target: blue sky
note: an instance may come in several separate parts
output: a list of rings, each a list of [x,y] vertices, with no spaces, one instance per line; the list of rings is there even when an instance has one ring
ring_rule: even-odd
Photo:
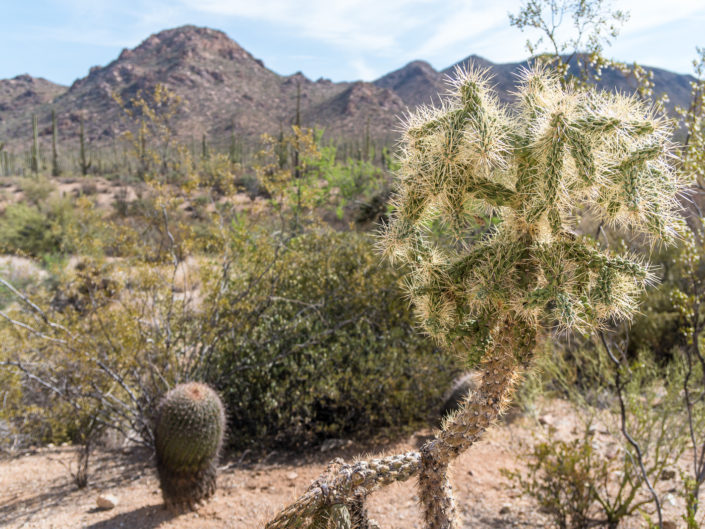
[[[202,25],[222,30],[270,68],[283,75],[300,70],[310,78],[327,77],[335,81],[361,79],[372,80],[415,59],[426,60],[439,70],[471,54],[477,54],[495,62],[517,61],[526,57],[525,41],[528,35],[509,26],[507,13],[519,11],[520,0],[146,0],[0,0],[0,79],[26,73],[66,84],[85,75],[92,65],[104,65],[116,58],[122,48],[136,46],[153,32],[185,24]],[[607,49],[607,56],[689,74],[696,46],[705,46],[705,0],[614,0],[611,6],[630,12],[630,19],[613,45]]]

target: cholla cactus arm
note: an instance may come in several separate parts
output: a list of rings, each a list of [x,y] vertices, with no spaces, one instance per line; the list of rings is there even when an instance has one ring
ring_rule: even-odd
[[[322,484],[318,483],[268,525],[269,529],[300,527],[330,505],[348,504],[382,485],[417,475],[428,529],[454,528],[455,511],[447,469],[454,458],[470,446],[502,411],[522,370],[530,364],[540,327],[589,332],[611,318],[630,319],[642,289],[654,280],[647,265],[635,256],[611,253],[574,233],[578,213],[589,207],[601,223],[633,230],[649,241],[673,241],[680,229],[678,194],[687,184],[674,169],[668,124],[635,98],[591,90],[577,91],[563,87],[555,76],[539,68],[523,72],[517,93],[517,104],[511,111],[501,108],[484,72],[457,70],[451,94],[439,109],[425,108],[408,117],[403,140],[394,213],[380,240],[383,253],[409,270],[405,286],[423,329],[439,343],[465,351],[471,363],[478,364],[482,380],[458,412],[446,419],[440,433],[419,452],[378,463],[364,461],[342,467]],[[501,222],[479,243],[467,231],[476,215],[490,212]],[[430,230],[438,225],[449,228],[445,238]]]
[[[634,98],[593,91],[576,91],[562,87],[558,78],[539,68],[523,72],[513,113],[501,108],[490,90],[485,73],[457,70],[453,96],[438,110],[423,110],[408,119],[397,196],[397,210],[383,236],[382,246],[389,257],[408,266],[407,291],[425,331],[441,343],[466,349],[471,362],[480,363],[483,381],[458,414],[448,418],[436,439],[423,448],[419,480],[428,528],[452,528],[454,511],[445,469],[453,458],[470,445],[502,410],[519,372],[532,358],[537,328],[544,326],[588,332],[610,318],[630,318],[642,289],[653,279],[646,265],[631,255],[612,255],[572,232],[576,210],[587,205],[603,223],[634,230],[651,239],[673,240],[679,227],[677,193],[684,188],[671,164],[670,128]],[[468,248],[462,231],[470,215],[491,209],[502,221],[484,240]],[[437,218],[451,229],[453,243],[442,247],[425,234]]]

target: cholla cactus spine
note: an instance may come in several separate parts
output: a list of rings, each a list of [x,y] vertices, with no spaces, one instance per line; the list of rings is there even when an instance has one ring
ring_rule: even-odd
[[[389,257],[410,267],[406,288],[425,331],[441,343],[465,348],[471,359],[482,364],[483,382],[458,413],[446,420],[441,434],[422,449],[420,488],[428,526],[433,529],[453,527],[454,508],[445,470],[452,459],[470,445],[502,410],[522,366],[530,361],[540,325],[589,332],[611,318],[629,318],[635,309],[639,292],[654,279],[647,266],[635,256],[609,254],[587,239],[574,234],[576,211],[589,208],[601,223],[630,229],[652,240],[674,240],[680,228],[677,195],[686,185],[673,167],[668,123],[634,98],[591,90],[576,91],[563,87],[556,76],[539,68],[523,71],[513,112],[503,109],[491,91],[485,71],[457,69],[451,95],[439,109],[424,108],[409,117],[404,135],[395,212],[383,235],[382,248]],[[476,214],[491,212],[502,220],[490,234],[473,246],[467,244],[465,229]],[[429,235],[429,227],[439,222],[448,228],[448,244],[438,244]]]

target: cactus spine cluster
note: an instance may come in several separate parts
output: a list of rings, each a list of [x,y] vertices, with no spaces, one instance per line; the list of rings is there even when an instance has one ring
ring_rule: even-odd
[[[155,445],[158,472],[164,500],[167,507],[179,509],[186,508],[193,509],[199,504],[214,494],[216,485],[216,463],[223,439],[225,427],[225,418],[223,405],[217,394],[207,385],[199,383],[189,383],[176,386],[164,396],[159,406],[155,430]]]
[[[677,196],[687,184],[674,168],[669,124],[636,98],[592,90],[576,91],[563,87],[555,75],[538,67],[522,72],[515,109],[504,110],[489,87],[486,72],[457,70],[451,95],[440,108],[424,108],[409,117],[404,137],[395,213],[384,235],[382,246],[388,257],[411,270],[406,287],[425,331],[440,342],[464,350],[472,362],[481,364],[482,384],[457,413],[447,418],[439,435],[422,449],[419,482],[428,528],[436,529],[454,527],[454,507],[446,471],[451,460],[474,442],[503,409],[521,368],[531,362],[537,330],[542,327],[589,332],[610,319],[629,318],[636,308],[638,295],[653,278],[648,268],[638,257],[609,253],[587,238],[576,234],[578,213],[590,210],[600,223],[625,228],[650,240],[674,240],[681,226]],[[491,214],[501,222],[478,243],[471,244],[470,229],[477,214]],[[444,238],[430,236],[433,225],[447,228]]]

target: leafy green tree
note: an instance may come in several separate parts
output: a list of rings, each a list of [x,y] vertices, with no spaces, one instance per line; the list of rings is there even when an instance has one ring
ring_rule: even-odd
[[[590,69],[605,66],[608,62],[603,57],[604,47],[617,37],[621,27],[629,19],[629,13],[619,10],[612,10],[609,0],[525,0],[518,13],[509,15],[511,25],[523,31],[532,31],[540,36],[527,39],[526,47],[531,55],[547,54],[548,61],[564,76],[568,74],[569,65],[575,58],[579,69],[586,79],[592,76]]]

